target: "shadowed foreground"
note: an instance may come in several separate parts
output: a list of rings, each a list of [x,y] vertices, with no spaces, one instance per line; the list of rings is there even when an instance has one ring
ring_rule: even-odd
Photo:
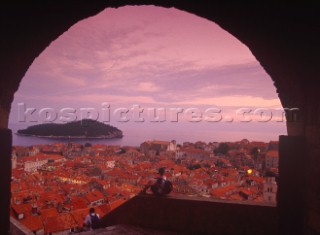
[[[176,233],[163,233],[166,234],[264,234],[277,234],[278,227],[277,222],[277,214],[276,207],[264,204],[250,203],[230,202],[200,198],[179,197],[175,196],[159,197],[151,195],[140,195],[133,198],[102,218],[101,221],[104,227],[119,225],[129,225],[141,228],[147,228],[159,231],[161,235],[160,231],[168,231]],[[158,234],[159,233],[143,233],[131,233],[134,234]]]

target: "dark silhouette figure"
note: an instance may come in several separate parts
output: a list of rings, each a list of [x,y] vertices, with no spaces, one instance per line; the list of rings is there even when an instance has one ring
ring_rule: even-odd
[[[159,177],[154,180],[156,181],[150,181],[144,188],[140,193],[141,194],[146,194],[147,191],[150,187],[153,194],[160,196],[169,194],[172,191],[173,187],[172,183],[166,179],[166,176],[164,176],[165,170],[165,168],[163,167],[159,169],[158,174],[159,172]]]
[[[96,215],[95,210],[94,208],[90,208],[89,210],[89,214],[86,217],[84,221],[84,226],[87,230],[91,230],[99,228],[100,222],[100,218],[99,214],[97,214]]]

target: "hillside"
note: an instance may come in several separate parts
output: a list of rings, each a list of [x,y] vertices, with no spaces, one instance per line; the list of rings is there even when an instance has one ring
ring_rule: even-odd
[[[76,121],[64,124],[51,123],[35,125],[22,130],[18,130],[17,135],[33,136],[41,137],[62,138],[120,138],[124,136],[121,130],[108,124],[105,124],[97,121],[85,119],[85,120]]]

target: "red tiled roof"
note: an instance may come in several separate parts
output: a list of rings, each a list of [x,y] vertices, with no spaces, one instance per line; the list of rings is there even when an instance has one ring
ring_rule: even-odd
[[[23,214],[31,213],[31,204],[12,204],[11,207],[16,214],[18,214],[25,213]]]
[[[249,143],[249,146],[252,147],[267,147],[268,143],[266,143],[258,141],[251,141],[253,142]]]
[[[87,208],[83,209],[77,210],[74,211],[71,211],[71,214],[76,222],[78,226],[78,227],[82,228],[83,226],[84,220],[86,216],[89,212],[89,209]]]
[[[110,204],[111,210],[113,210],[121,205],[127,201],[124,199],[119,199],[111,203]]]
[[[89,202],[93,202],[101,199],[105,199],[104,198],[103,194],[99,191],[92,191],[94,192],[89,192],[89,193],[85,195],[85,197]]]
[[[257,176],[252,176],[252,174],[249,178],[259,183],[264,183],[265,179],[265,178]]]
[[[56,200],[56,203],[60,203],[59,202],[63,203],[64,201],[62,197],[60,196],[62,195],[60,195],[55,192],[47,192],[40,194],[40,200],[38,200],[44,203],[47,201]]]
[[[63,158],[66,158],[61,155],[53,154],[49,154],[51,155],[47,155],[48,158],[54,160],[65,159]]]
[[[243,197],[236,193],[234,194],[233,194],[228,198],[229,200],[238,201],[242,201],[245,199]]]
[[[34,156],[29,156],[21,158],[21,159],[23,162],[32,161],[46,160],[50,157],[48,155],[41,153],[39,154],[38,154]]]
[[[151,144],[165,145],[169,145],[171,143],[168,141],[162,141],[158,140],[155,140],[151,141],[146,141],[146,143]]]
[[[228,192],[231,192],[237,189],[238,188],[234,185],[230,185],[228,186],[227,186],[220,188],[215,189],[210,192],[212,194],[210,195],[217,196],[226,196],[224,195]]]
[[[33,231],[37,231],[42,229],[43,228],[43,224],[41,219],[40,216],[36,215],[34,217],[31,213],[31,204],[20,204],[18,205],[14,204],[12,205],[11,206],[12,211],[11,215],[16,214],[24,214],[24,218],[18,221],[24,225],[28,228]]]
[[[24,169],[22,168],[15,168],[17,169],[12,169],[12,177],[16,178],[20,178],[24,173],[25,175]]]
[[[97,212],[100,216],[101,217],[105,216],[105,215],[111,211],[111,206],[108,204],[103,204],[101,205],[95,207],[96,214]]]
[[[73,196],[75,197],[71,197],[71,203],[72,205],[74,210],[83,209],[83,208],[87,208],[87,207],[89,203],[87,199],[83,197],[79,196]]]
[[[272,157],[278,157],[279,155],[277,150],[271,150],[267,152],[266,155]]]
[[[56,208],[51,208],[47,209],[43,209],[40,211],[42,219],[45,220],[48,218],[52,217],[56,217],[59,214]]]
[[[247,189],[244,188],[239,191],[245,195],[249,195],[247,196],[252,195],[256,193]]]
[[[43,229],[43,223],[40,217],[41,216],[33,216],[30,214],[29,214],[23,219],[18,221],[21,223],[26,226],[26,227],[32,231],[37,231]]]
[[[279,173],[279,169],[277,168],[270,168],[271,171],[275,173]]]
[[[16,182],[11,182],[11,192],[18,191],[20,188],[20,183]]]
[[[51,233],[63,231],[73,228],[78,226],[78,224],[74,218],[70,213],[61,213],[63,214],[58,214],[58,215],[54,217],[50,217],[45,220],[44,224],[45,229],[45,233]]]

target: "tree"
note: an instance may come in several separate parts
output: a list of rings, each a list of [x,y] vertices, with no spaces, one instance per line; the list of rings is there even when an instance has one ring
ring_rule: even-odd
[[[189,165],[187,168],[190,170],[195,170],[201,168],[201,165],[199,164],[192,164],[194,165]]]
[[[260,151],[261,150],[257,147],[253,147],[255,148],[252,148],[251,153],[254,157],[255,161],[256,160]]]
[[[216,155],[219,154],[221,154],[226,155],[229,150],[229,147],[227,143],[220,143],[218,147],[218,148],[215,149],[214,152]]]

